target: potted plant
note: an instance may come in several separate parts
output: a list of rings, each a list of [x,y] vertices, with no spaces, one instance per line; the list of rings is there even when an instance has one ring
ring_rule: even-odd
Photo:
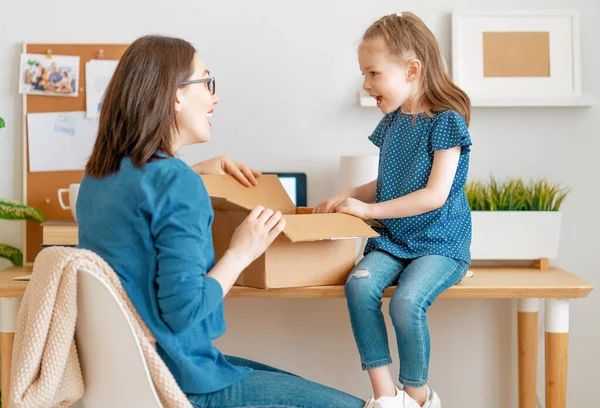
[[[542,179],[525,182],[520,178],[509,179],[501,182],[492,177],[486,182],[470,181],[465,188],[472,214],[473,233],[471,251],[473,260],[535,260],[544,258],[553,259],[558,257],[559,242],[562,214],[559,210],[570,189],[564,188],[557,183]]]
[[[41,211],[33,207],[27,206],[15,201],[0,198],[0,219],[13,220],[29,220],[40,223],[43,222],[44,218]],[[18,249],[8,245],[0,244],[0,257],[8,259],[14,266],[21,266],[23,263],[23,257],[22,252]],[[0,129],[5,126],[4,120],[0,117]]]

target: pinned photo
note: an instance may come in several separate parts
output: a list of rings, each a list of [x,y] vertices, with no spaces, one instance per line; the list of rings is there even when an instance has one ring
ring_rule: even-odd
[[[80,58],[77,56],[68,56],[33,54],[21,54],[20,63],[20,76],[19,93],[24,94],[32,94],[52,96],[66,96],[77,97],[79,86],[79,68]]]

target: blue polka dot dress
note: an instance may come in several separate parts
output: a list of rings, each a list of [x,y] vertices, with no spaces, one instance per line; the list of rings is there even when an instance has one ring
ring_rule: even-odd
[[[405,114],[399,109],[384,116],[369,139],[380,148],[379,168],[376,189],[376,202],[384,202],[407,195],[426,186],[431,170],[435,151],[461,146],[461,154],[457,170],[449,196],[445,204],[440,208],[430,212],[411,217],[379,220],[386,228],[377,229],[381,236],[369,239],[365,249],[365,255],[375,249],[383,250],[399,258],[412,259],[427,255],[441,255],[470,263],[471,225],[471,213],[464,189],[468,171],[471,140],[465,121],[456,111],[433,112],[433,116]]]

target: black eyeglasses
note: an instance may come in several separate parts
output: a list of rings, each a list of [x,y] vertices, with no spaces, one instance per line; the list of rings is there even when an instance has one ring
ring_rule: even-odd
[[[209,77],[207,78],[200,79],[185,81],[181,83],[180,82],[180,86],[183,86],[196,83],[206,83],[209,91],[213,96],[215,94],[216,86],[216,81],[214,77]]]

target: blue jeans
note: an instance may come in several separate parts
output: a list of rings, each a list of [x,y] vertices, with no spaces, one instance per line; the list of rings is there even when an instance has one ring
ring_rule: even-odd
[[[246,407],[258,408],[263,407],[276,408],[280,407],[291,408],[363,408],[365,402],[348,394],[302,378],[284,371],[273,368],[262,364],[236,357],[226,356],[227,360],[234,365],[249,367],[255,370],[246,377],[240,381],[222,390],[206,394],[192,394],[187,397],[195,408],[223,408]]]
[[[399,380],[404,386],[419,387],[426,384],[428,376],[430,352],[430,339],[426,319],[426,311],[439,294],[461,281],[469,267],[468,263],[443,256],[433,255],[412,259],[400,259],[380,250],[374,250],[366,255],[351,272],[345,284],[345,292],[353,331],[360,355],[363,371],[391,364],[387,333],[381,308],[382,304],[382,294],[387,287],[396,284],[397,288],[390,301],[389,311],[396,334],[400,363],[400,373]]]

